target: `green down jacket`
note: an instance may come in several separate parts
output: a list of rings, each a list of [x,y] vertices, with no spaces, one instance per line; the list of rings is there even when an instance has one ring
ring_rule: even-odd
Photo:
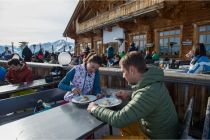
[[[150,67],[147,72],[143,74],[140,81],[135,85],[131,88],[135,90],[132,94],[131,99],[125,107],[118,111],[114,111],[102,107],[98,107],[91,113],[95,116],[105,122],[115,127],[120,128],[125,127],[131,123],[138,121],[141,128],[150,138],[155,139],[172,139],[177,138],[178,134],[178,120],[176,111],[173,103],[170,97],[167,89],[163,81],[164,76],[163,71],[155,67]]]

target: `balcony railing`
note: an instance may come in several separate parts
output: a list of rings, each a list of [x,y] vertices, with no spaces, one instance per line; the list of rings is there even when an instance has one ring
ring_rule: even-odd
[[[120,21],[125,19],[130,18],[133,16],[135,16],[151,11],[153,7],[157,6],[165,0],[138,0],[133,2],[127,3],[118,7],[117,8],[106,12],[97,16],[82,23],[78,24],[77,23],[77,28],[76,32],[78,33],[82,33],[96,28],[104,25],[109,24]]]

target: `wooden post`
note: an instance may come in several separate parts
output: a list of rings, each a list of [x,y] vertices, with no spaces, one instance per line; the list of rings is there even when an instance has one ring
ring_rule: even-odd
[[[14,55],[14,42],[11,42],[12,46],[12,52]]]

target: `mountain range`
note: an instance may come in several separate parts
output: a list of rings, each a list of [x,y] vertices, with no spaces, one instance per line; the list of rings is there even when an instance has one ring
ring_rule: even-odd
[[[53,48],[54,50],[54,52],[62,52],[64,51],[64,47],[65,47],[65,51],[67,51],[73,53],[74,53],[74,43],[63,40],[58,40],[54,42],[52,42],[42,43],[41,45],[41,49],[42,47],[44,51],[49,51],[51,54],[52,50]],[[34,53],[38,52],[40,48],[40,44],[31,44],[33,45],[29,45],[30,50],[31,48],[32,53]],[[5,47],[8,47],[10,51],[11,49],[12,51],[12,46],[10,45],[4,45],[0,44],[0,53],[1,55],[4,51]],[[18,55],[22,56],[22,48],[19,46],[14,46],[14,52],[20,54]]]

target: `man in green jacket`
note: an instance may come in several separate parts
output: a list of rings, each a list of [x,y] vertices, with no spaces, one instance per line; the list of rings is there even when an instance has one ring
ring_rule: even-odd
[[[122,110],[115,111],[102,107],[97,106],[94,102],[90,103],[87,109],[90,112],[96,117],[105,122],[115,127],[120,128],[130,127],[131,131],[136,131],[129,126],[136,123],[142,132],[148,137],[154,139],[174,139],[178,137],[178,120],[176,111],[163,80],[164,74],[162,70],[158,68],[154,67],[147,68],[144,60],[140,53],[136,52],[132,52],[126,55],[120,62],[120,66],[123,73],[123,77],[127,80],[130,85],[132,85],[133,92],[131,96],[131,99],[126,106],[121,109]],[[120,91],[117,96],[123,99],[127,98],[128,94],[124,92]],[[127,136],[135,136],[131,133],[128,133]],[[138,137],[141,138],[146,138],[144,137]]]

